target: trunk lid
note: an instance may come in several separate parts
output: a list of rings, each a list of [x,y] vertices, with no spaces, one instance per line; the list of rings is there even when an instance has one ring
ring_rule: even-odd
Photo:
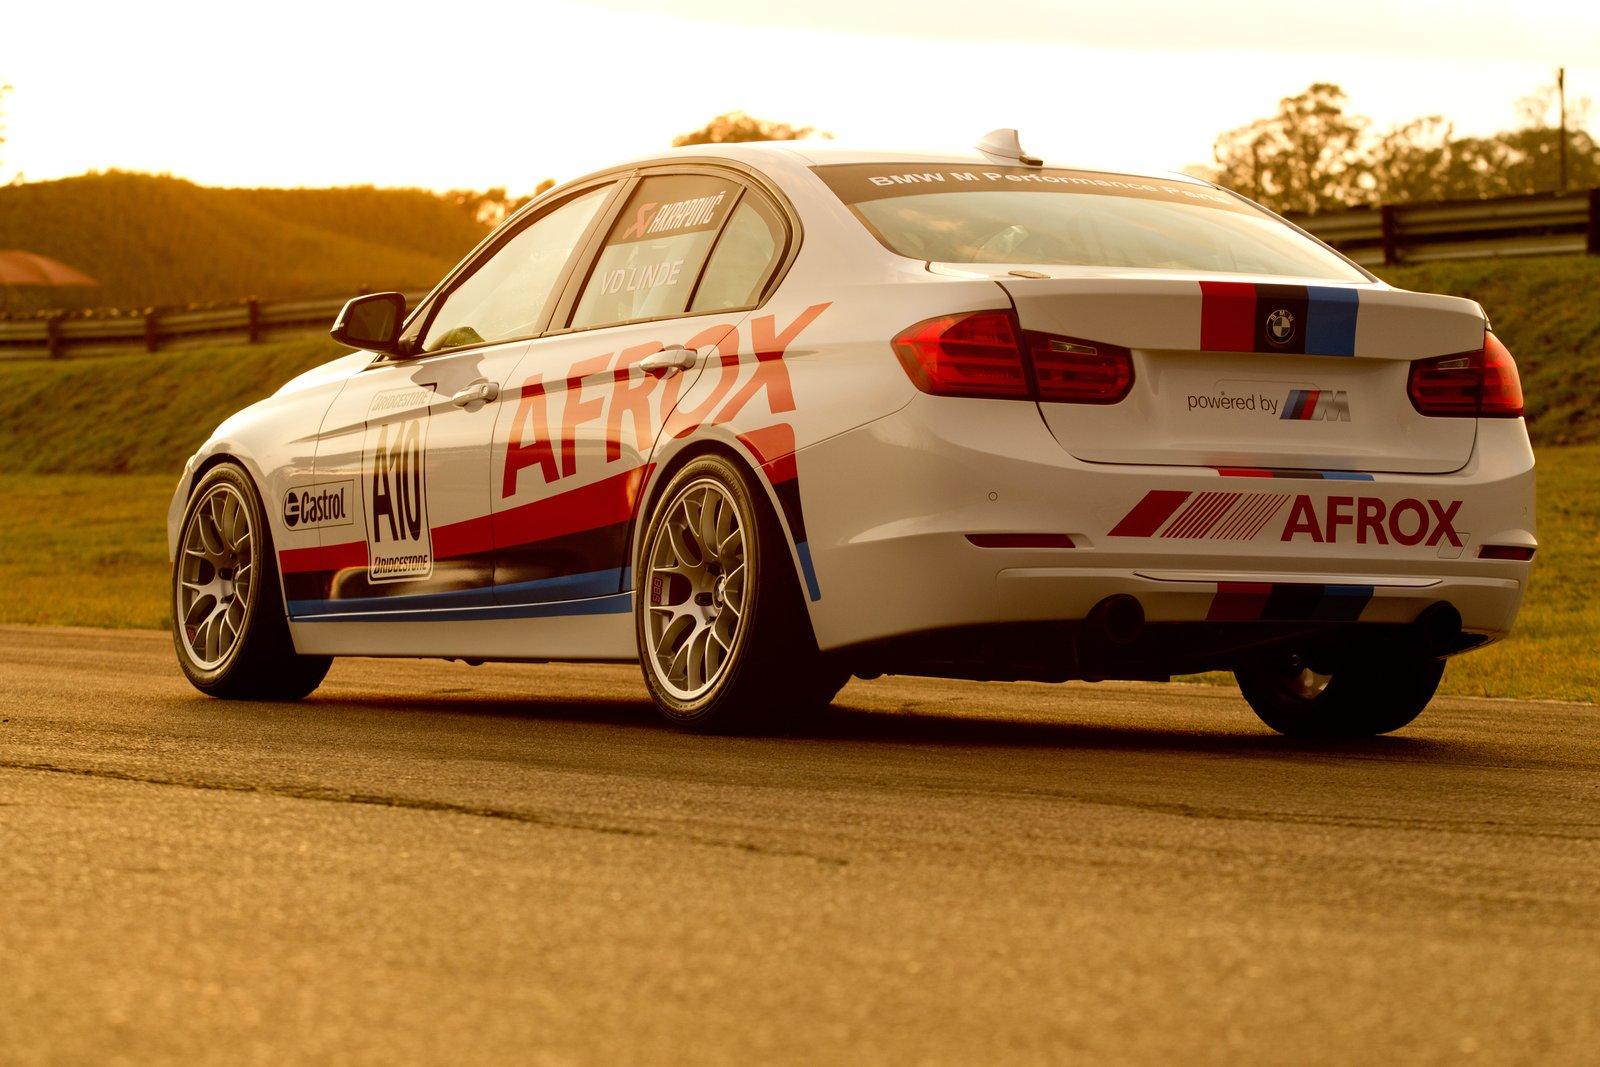
[[[1480,350],[1486,326],[1482,309],[1473,301],[1358,284],[1288,284],[1280,278],[1094,271],[1058,267],[978,268],[962,265],[937,272],[992,276],[1011,295],[1023,330],[1123,346],[1133,352],[1135,381],[1127,398],[1113,405],[1041,403],[1042,415],[1060,444],[1078,459],[1096,462],[1444,474],[1467,464],[1476,438],[1476,418],[1423,417],[1412,405],[1406,388],[1411,360]]]

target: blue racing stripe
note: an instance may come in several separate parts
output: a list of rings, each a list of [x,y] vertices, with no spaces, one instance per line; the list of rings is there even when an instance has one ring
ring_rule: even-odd
[[[1358,290],[1344,288],[1309,286],[1305,354],[1348,357],[1354,355],[1359,301]]]
[[[820,599],[820,589],[809,550],[808,542],[802,541],[796,544],[796,548],[804,575],[810,600],[815,601]]]
[[[1313,612],[1313,617],[1320,620],[1347,621],[1358,621],[1374,594],[1375,587],[1370,585],[1329,585],[1324,587],[1322,599]]]
[[[613,595],[623,588],[624,568],[610,569],[496,586],[499,602],[506,604],[547,603],[553,601],[579,599]]]
[[[1323,471],[1319,472],[1324,479],[1331,480],[1337,480],[1371,482],[1375,480],[1373,474],[1347,471]]]
[[[296,617],[295,622],[423,622],[499,620],[525,618],[627,613],[632,611],[632,592],[603,597],[555,602],[421,610],[322,613]]]
[[[365,597],[334,600],[291,600],[288,605],[289,614],[296,619],[335,615],[358,614],[366,617],[391,612],[442,611],[455,618],[462,609],[490,609],[498,607],[556,603],[616,595],[621,588],[622,568],[560,576],[499,586],[380,597]]]

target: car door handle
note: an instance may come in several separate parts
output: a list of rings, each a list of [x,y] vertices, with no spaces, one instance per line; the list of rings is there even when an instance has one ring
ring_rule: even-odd
[[[682,345],[668,345],[660,351],[642,359],[637,365],[648,374],[661,372],[668,374],[677,371],[684,371],[692,368],[698,363],[699,353]]]
[[[462,407],[477,403],[487,403],[496,400],[499,395],[499,385],[493,382],[481,381],[462,389],[454,394],[450,399],[451,403]]]

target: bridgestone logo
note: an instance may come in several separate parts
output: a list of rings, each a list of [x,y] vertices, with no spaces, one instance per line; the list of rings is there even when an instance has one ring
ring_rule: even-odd
[[[372,580],[414,575],[417,571],[431,568],[431,557],[425,553],[399,556],[373,556],[370,563],[369,576]]]

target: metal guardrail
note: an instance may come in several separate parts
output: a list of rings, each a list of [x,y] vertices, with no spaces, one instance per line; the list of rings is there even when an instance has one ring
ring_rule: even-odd
[[[1402,205],[1286,217],[1366,267],[1482,257],[1581,254],[1600,255],[1600,188],[1569,194]],[[152,353],[170,345],[227,335],[241,335],[253,344],[275,329],[330,327],[345,300],[268,301],[246,300],[234,305],[178,310],[157,309],[102,315],[0,319],[0,359],[101,355],[141,348]],[[425,294],[406,294],[411,307]]]
[[[272,331],[289,329],[330,328],[345,302],[345,298],[295,301],[244,300],[238,304],[189,309],[159,309],[84,316],[61,313],[48,316],[8,319],[0,318],[0,359],[102,355],[141,350],[154,352],[166,347],[229,335],[240,335],[250,343],[257,343]],[[414,307],[426,293],[407,293],[407,307]]]
[[[1567,194],[1519,197],[1484,200],[1396,205],[1310,215],[1288,215],[1289,219],[1366,267],[1485,257],[1578,254],[1600,255],[1600,192],[1599,188]]]

